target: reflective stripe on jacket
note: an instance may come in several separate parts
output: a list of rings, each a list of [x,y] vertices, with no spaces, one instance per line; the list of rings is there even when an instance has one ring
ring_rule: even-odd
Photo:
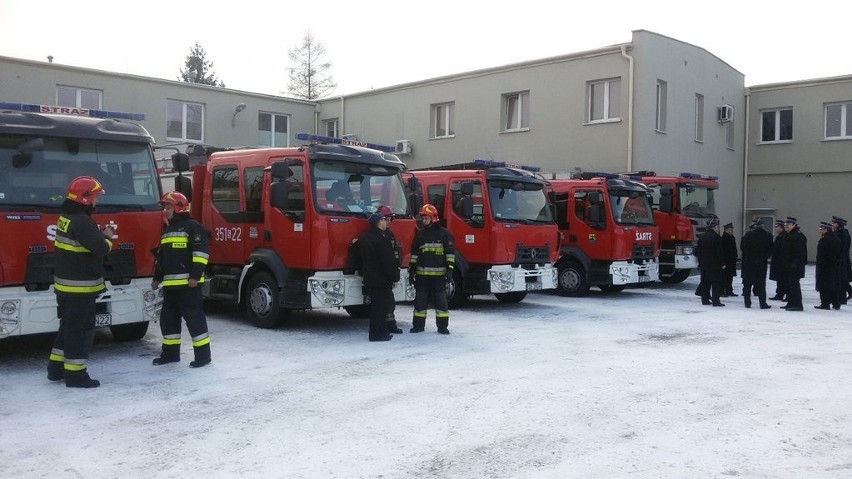
[[[104,259],[112,247],[111,241],[104,236],[92,218],[84,212],[61,215],[58,220],[54,244],[55,248],[54,261],[54,289],[57,294],[82,295],[96,296],[106,290],[104,278]]]

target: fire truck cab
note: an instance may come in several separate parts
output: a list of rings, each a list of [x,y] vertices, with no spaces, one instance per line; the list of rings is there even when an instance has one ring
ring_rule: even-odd
[[[448,285],[448,300],[451,307],[458,307],[471,294],[494,294],[501,302],[521,302],[528,292],[556,288],[556,270],[552,267],[557,255],[559,233],[544,191],[545,182],[531,173],[507,164],[479,160],[475,162],[421,170],[410,170],[405,174],[417,208],[426,202],[435,205],[439,213],[440,223],[452,233],[455,239],[456,265],[454,276]]]
[[[105,191],[91,217],[101,226],[110,225],[115,231],[113,249],[104,260],[107,291],[96,299],[96,326],[109,328],[117,340],[136,340],[145,336],[150,321],[158,320],[162,300],[159,293],[150,289],[154,260],[151,251],[158,246],[163,223],[159,203],[161,189],[153,154],[153,139],[142,126],[124,120],[141,121],[142,114],[0,102],[0,229],[6,237],[0,245],[0,338],[58,331],[57,304],[53,286],[54,242],[57,222],[70,180],[78,176],[94,176],[103,186]]]
[[[407,267],[415,226],[400,173],[405,168],[396,156],[334,138],[300,134],[296,138],[315,142],[302,147],[250,149],[214,152],[207,163],[194,167],[192,185],[192,215],[211,233],[210,254],[204,289],[205,298],[237,302],[254,324],[266,328],[275,327],[294,310],[341,307],[357,317],[369,315],[369,303],[363,292],[362,279],[347,263],[351,244],[369,227],[368,218],[381,205],[388,205],[394,213],[391,227],[400,248],[402,266]],[[393,291],[397,301],[413,300],[414,293],[407,280],[407,268],[402,268],[402,280]],[[187,166],[176,164],[175,170],[184,170]],[[175,157],[185,161],[186,154]]]
[[[715,215],[715,191],[719,188],[718,177],[688,173],[682,173],[677,177],[658,176],[649,170],[633,173],[641,176],[643,182],[650,188],[653,201],[655,223],[660,227],[660,277],[663,282],[676,283],[684,281],[698,265],[695,249],[697,236],[707,228],[707,224]]]
[[[548,191],[556,213],[556,221],[563,235],[557,267],[558,271],[557,292],[564,296],[583,296],[594,284],[604,291],[622,291],[626,286],[658,281],[659,272],[657,239],[659,235],[648,198],[648,189],[640,183],[616,174],[594,173],[585,175],[580,179],[550,179]]]

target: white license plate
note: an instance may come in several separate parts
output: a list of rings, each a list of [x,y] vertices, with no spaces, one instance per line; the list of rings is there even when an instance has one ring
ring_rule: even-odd
[[[542,285],[539,283],[527,283],[526,285],[526,289],[527,291],[540,290],[542,289]]]
[[[111,319],[111,314],[106,313],[104,314],[97,314],[95,318],[95,327],[109,326],[112,324]]]

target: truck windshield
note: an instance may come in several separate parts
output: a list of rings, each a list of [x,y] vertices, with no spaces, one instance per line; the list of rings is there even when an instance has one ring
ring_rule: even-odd
[[[609,194],[610,204],[615,222],[622,225],[653,225],[653,211],[647,196],[642,191],[630,190],[616,190],[610,189]]]
[[[494,220],[527,223],[553,223],[553,217],[542,184],[500,180],[489,180],[488,185],[490,202]]]
[[[317,211],[333,214],[344,214],[356,216],[369,216],[382,205],[389,206],[396,216],[409,216],[408,202],[401,176],[398,169],[357,163],[324,160],[313,163],[313,188]]]
[[[689,184],[679,185],[679,203],[681,206],[681,212],[685,215],[691,217],[709,217],[715,215],[715,211],[714,188]]]
[[[72,138],[34,137],[0,134],[0,209],[8,211],[47,211],[58,209],[63,204],[69,181],[78,176],[94,176],[102,185],[106,193],[99,199],[98,210],[158,210],[160,190],[151,149],[147,143],[103,141]]]

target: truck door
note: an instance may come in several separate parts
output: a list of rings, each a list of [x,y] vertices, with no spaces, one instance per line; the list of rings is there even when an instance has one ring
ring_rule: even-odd
[[[607,217],[606,197],[600,189],[578,189],[573,192],[569,214],[573,219],[569,222],[571,230],[566,244],[579,247],[592,259],[608,258],[608,250]]]
[[[220,264],[243,264],[245,255],[245,217],[241,204],[240,177],[238,164],[232,165],[221,165],[214,167],[211,173],[211,181],[210,206],[205,206],[211,208],[210,221],[211,236],[210,247],[210,257]]]
[[[456,247],[469,262],[484,264],[489,263],[491,254],[490,233],[485,226],[485,208],[483,196],[483,185],[479,180],[471,179],[457,179],[450,182],[450,203],[447,209],[447,228],[454,234]]]
[[[309,224],[308,194],[309,188],[306,187],[305,168],[302,158],[286,158],[281,161],[273,160],[270,190],[270,197],[268,201],[271,205],[265,214],[265,222],[266,228],[264,234],[268,233],[276,250],[288,267],[298,269],[310,269],[312,257],[311,250],[311,228]]]

